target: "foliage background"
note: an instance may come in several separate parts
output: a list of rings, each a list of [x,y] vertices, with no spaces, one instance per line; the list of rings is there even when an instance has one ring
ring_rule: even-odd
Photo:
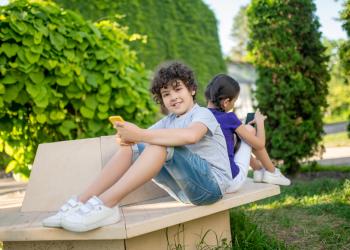
[[[273,159],[282,160],[289,173],[297,172],[299,165],[298,160],[312,155],[318,148],[318,143],[321,139],[323,128],[322,116],[326,106],[327,84],[329,77],[326,64],[328,59],[324,54],[325,49],[320,40],[321,35],[318,30],[320,25],[315,13],[315,4],[310,0],[288,0],[283,2],[276,0],[267,1],[259,0],[253,0],[248,8],[248,22],[250,33],[250,42],[249,49],[258,73],[256,96],[260,109],[269,116],[266,121],[267,139],[267,148]]]
[[[8,156],[1,159],[7,163],[6,172],[12,171],[28,178],[37,145],[44,142],[99,136],[114,132],[107,119],[109,115],[117,114],[142,126],[150,125],[154,120],[157,109],[150,97],[148,90],[149,74],[128,45],[134,36],[129,35],[124,27],[115,22],[103,21],[92,23],[72,11],[64,10],[52,2],[36,0],[32,1],[20,0],[0,8],[0,73],[0,152]]]
[[[340,49],[340,56],[341,62],[343,69],[343,71],[346,77],[346,81],[349,86],[350,82],[350,40],[348,39],[347,41],[343,43]],[[344,0],[344,8],[341,14],[341,19],[343,22],[342,28],[346,31],[348,38],[350,37],[350,0],[346,0],[345,2]],[[349,138],[350,136],[350,114],[348,118],[349,122],[348,126]]]
[[[226,66],[222,57],[219,42],[215,16],[211,10],[200,0],[179,0],[175,1],[167,0],[158,1],[148,0],[120,0],[116,1],[102,0],[55,0],[66,8],[72,9],[78,11],[86,18],[92,20],[97,20],[107,18],[112,18],[117,14],[125,16],[118,21],[122,24],[129,27],[131,34],[135,32],[147,36],[147,43],[135,43],[132,47],[138,54],[141,61],[144,62],[147,68],[152,70],[160,63],[167,60],[181,60],[193,68],[199,81],[198,100],[201,104],[205,104],[204,93],[205,86],[214,75],[226,71]]]
[[[347,77],[342,67],[340,56],[340,49],[346,41],[342,40],[333,40],[323,39],[323,43],[327,49],[326,53],[330,58],[328,69],[331,77],[328,83],[329,95],[328,93],[327,100],[328,106],[323,121],[327,123],[343,122],[348,120],[350,115],[350,84],[346,81]]]

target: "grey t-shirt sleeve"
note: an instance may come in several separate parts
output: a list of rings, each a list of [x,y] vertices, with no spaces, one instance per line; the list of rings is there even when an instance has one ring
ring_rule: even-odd
[[[194,112],[192,119],[192,123],[195,122],[200,122],[204,124],[208,129],[210,135],[214,135],[216,130],[217,129],[219,125],[216,119],[212,113],[206,108],[202,107],[200,107],[198,111],[199,112]]]
[[[165,117],[164,117],[160,120],[148,128],[149,129],[160,129],[165,128],[166,120],[167,120],[167,116]]]

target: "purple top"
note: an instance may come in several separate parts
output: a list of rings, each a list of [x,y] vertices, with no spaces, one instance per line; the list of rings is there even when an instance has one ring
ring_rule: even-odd
[[[239,167],[235,164],[234,159],[234,141],[233,134],[235,131],[242,123],[238,118],[233,112],[226,113],[216,109],[209,108],[209,109],[214,115],[216,119],[220,125],[226,141],[229,159],[231,168],[232,178],[236,177],[236,176],[239,172]]]

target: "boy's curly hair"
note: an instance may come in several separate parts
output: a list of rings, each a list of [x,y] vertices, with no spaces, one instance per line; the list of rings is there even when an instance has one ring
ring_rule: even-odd
[[[153,78],[152,83],[150,90],[153,95],[153,99],[159,104],[164,105],[162,99],[160,90],[165,87],[170,85],[175,86],[179,84],[178,80],[181,80],[187,88],[188,90],[193,91],[191,90],[197,91],[197,83],[195,79],[194,73],[189,67],[182,63],[178,62],[167,62],[159,66],[157,71]],[[195,101],[195,94],[193,98]]]

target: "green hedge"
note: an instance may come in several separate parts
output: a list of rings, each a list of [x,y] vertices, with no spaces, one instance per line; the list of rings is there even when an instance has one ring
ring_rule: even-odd
[[[318,30],[320,26],[319,22],[315,14],[316,8],[312,0],[290,0],[286,1],[272,0],[268,1],[262,0],[253,0],[248,8],[248,19],[250,30],[250,44],[249,49],[258,73],[256,96],[260,109],[269,116],[266,121],[267,137],[267,148],[274,159],[283,160],[288,172],[293,173],[299,169],[299,160],[313,155],[318,148],[318,144],[321,140],[323,131],[322,117],[326,106],[327,84],[329,77],[327,70],[327,63],[328,59],[324,54],[325,49],[320,40],[321,34]]]
[[[350,84],[350,41],[349,39],[341,46],[340,51],[340,57],[343,70],[347,79],[347,84]],[[343,21],[343,25],[342,25],[347,34],[348,38],[350,37],[350,0],[346,0],[344,3],[344,8],[342,12],[341,13],[341,20]],[[350,137],[350,115],[349,118],[349,123],[347,128],[349,137]]]
[[[138,60],[134,51],[130,50],[128,44],[131,37],[126,33],[126,29],[117,23],[106,21],[101,21],[94,24],[86,21],[79,15],[73,12],[59,8],[56,4],[45,1],[30,1],[20,0],[0,8],[0,73],[0,152],[5,152],[11,159],[6,170],[28,177],[37,145],[43,142],[99,136],[115,132],[107,119],[109,115],[118,114],[129,120],[144,126],[151,124],[157,111],[148,91],[148,82],[149,74]]]
[[[101,18],[109,18],[113,17],[118,13],[126,16],[119,21],[129,27],[131,32],[139,33],[147,36],[147,43],[138,44],[133,47],[138,53],[141,59],[146,65],[146,67],[153,70],[158,64],[166,60],[178,59],[186,63],[194,69],[197,75],[200,87],[198,97],[200,102],[204,104],[204,88],[213,75],[227,70],[221,54],[217,31],[215,16],[211,10],[200,0],[180,0],[176,1],[166,0],[159,1],[147,0],[120,0],[116,1],[102,0],[55,0],[67,8],[80,11],[84,17],[93,20],[97,20]]]

